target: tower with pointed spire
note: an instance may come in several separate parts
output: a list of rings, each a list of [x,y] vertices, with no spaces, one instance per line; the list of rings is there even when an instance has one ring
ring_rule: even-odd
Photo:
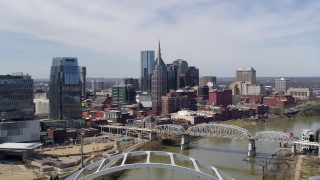
[[[153,111],[157,114],[160,114],[161,112],[161,97],[167,94],[167,69],[166,65],[163,61],[161,57],[161,51],[160,42],[159,40],[158,55],[156,61],[156,63],[151,80],[151,89],[152,103],[152,107]]]

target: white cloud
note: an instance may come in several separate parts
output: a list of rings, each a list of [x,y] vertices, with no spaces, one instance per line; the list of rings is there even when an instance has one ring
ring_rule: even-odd
[[[127,0],[123,1],[115,0],[108,1],[100,0],[93,1],[81,0],[75,1],[57,0],[53,1],[45,0],[31,0],[25,1],[12,0],[8,1],[0,1],[0,31],[9,31],[22,33],[38,39],[42,39],[60,43],[73,47],[77,47],[100,53],[110,54],[112,57],[139,63],[139,51],[147,49],[156,49],[159,38],[161,40],[164,59],[168,63],[180,56],[191,64],[199,67],[202,75],[213,73],[218,76],[233,76],[236,68],[240,66],[252,66],[260,68],[265,64],[258,59],[268,60],[266,57],[274,56],[269,61],[281,64],[284,57],[298,62],[300,57],[307,57],[312,61],[319,57],[319,53],[311,53],[315,56],[310,56],[310,51],[315,50],[314,46],[319,46],[313,39],[318,36],[310,33],[319,33],[320,27],[320,2],[314,1],[222,1],[190,0],[184,1],[176,0],[154,1],[143,0],[137,1]],[[131,74],[138,76],[139,69],[132,70]],[[221,67],[228,62],[226,69],[216,68]],[[272,72],[264,71],[267,75],[272,76]],[[297,41],[303,44],[298,44],[302,48],[297,48]],[[97,70],[97,73],[103,73],[103,70]],[[290,53],[294,50],[301,53]],[[288,69],[287,74],[293,73]],[[114,76],[121,77],[121,73]]]

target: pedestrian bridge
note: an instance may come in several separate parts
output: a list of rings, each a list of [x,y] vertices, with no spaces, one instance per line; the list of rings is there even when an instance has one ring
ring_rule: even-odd
[[[161,136],[170,135],[181,135],[181,149],[189,149],[189,136],[214,137],[238,139],[249,140],[248,149],[248,156],[255,156],[256,148],[255,141],[268,141],[285,142],[285,143],[289,142],[293,143],[292,135],[283,132],[275,131],[261,131],[253,135],[247,130],[243,128],[236,126],[226,124],[216,123],[212,123],[208,124],[199,124],[195,126],[192,126],[185,130],[182,126],[178,125],[171,124],[159,125],[152,129],[143,128],[139,128],[124,126],[116,126],[108,125],[100,126],[102,134],[106,132],[112,133],[117,132],[117,134],[121,134],[129,132],[136,132],[139,139],[143,136],[149,135],[149,139],[154,139],[159,133]]]
[[[116,172],[126,170],[132,169],[151,168],[158,168],[176,171],[179,171],[183,173],[188,173],[195,176],[199,178],[211,180],[215,179],[218,180],[230,180],[234,179],[234,178],[205,162],[198,160],[194,158],[179,154],[169,152],[157,151],[134,151],[136,152],[131,152],[117,155],[109,157],[91,164],[76,172],[67,178],[67,180],[79,180],[77,179],[85,180],[89,180]],[[161,156],[168,159],[168,163],[158,162],[152,162],[151,156]],[[130,157],[141,157],[146,160],[143,162],[127,162]],[[177,160],[178,162],[185,161],[191,164],[191,166],[182,166],[181,163],[177,164]]]
[[[152,129],[144,128],[140,128],[124,126],[120,126],[106,125],[100,126],[102,134],[107,132],[115,134],[128,134],[128,132],[136,133],[139,137],[139,134],[148,135],[152,133],[152,132],[163,135],[177,135],[188,134],[192,136],[213,137],[218,137],[227,138],[248,140],[250,139],[258,141],[267,141],[288,142],[292,142],[292,136],[288,133],[281,132],[277,131],[263,131],[257,132],[254,136],[247,130],[243,128],[236,126],[226,124],[216,123],[209,124],[201,124],[194,126],[192,126],[185,130],[182,126],[178,125],[171,124],[159,125]]]

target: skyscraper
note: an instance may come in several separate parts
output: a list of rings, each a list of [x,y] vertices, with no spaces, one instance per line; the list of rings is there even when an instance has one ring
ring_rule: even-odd
[[[207,84],[208,82],[212,82],[215,88],[216,82],[216,76],[202,76],[199,81],[199,86],[209,86]]]
[[[248,86],[257,84],[256,83],[256,71],[254,68],[250,67],[251,68],[241,68],[237,69],[236,74],[236,81],[230,85],[230,89],[232,89],[232,95],[247,95],[248,93]]]
[[[194,66],[188,66],[188,65],[187,61],[180,59],[174,60],[172,65],[175,66],[176,76],[176,89],[183,88],[187,86],[197,86],[199,83],[199,69]]]
[[[52,59],[52,63],[50,76],[49,91],[50,116],[51,119],[60,119],[64,120],[73,119],[77,119],[81,118],[81,99],[82,91],[81,93],[82,86],[80,78],[80,67],[78,66],[78,62],[77,58],[71,57],[57,57]]]
[[[167,94],[167,68],[161,57],[161,53],[160,42],[159,43],[158,56],[157,58],[155,67],[152,75],[151,86],[152,106],[153,111],[157,114],[160,114],[161,112],[161,97]]]
[[[198,86],[199,82],[199,69],[194,66],[190,66],[189,68],[188,66],[187,81],[187,85],[185,86]]]
[[[251,67],[252,68],[239,68],[236,72],[236,81],[241,82],[243,82],[247,84],[252,85],[256,84],[256,71],[255,69]]]
[[[30,75],[24,75],[21,73],[16,73],[12,75],[0,75],[0,120],[4,119],[6,121],[14,121],[29,120],[33,120],[34,118],[35,105],[33,101],[33,80]]]
[[[141,51],[141,86],[140,90],[150,92],[151,90],[151,76],[153,72],[155,65],[155,52],[153,51]]]
[[[167,83],[168,85],[167,84],[168,91],[173,90],[177,90],[177,66],[176,66],[173,64],[167,64],[167,74],[168,72],[167,79]]]
[[[82,97],[85,98],[86,98],[86,67],[81,67],[81,74],[80,78],[81,76],[82,90]]]
[[[139,79],[131,78],[127,78],[123,79],[124,84],[131,84],[135,90],[136,91],[140,90],[139,89]]]
[[[289,80],[284,78],[279,78],[281,79],[275,79],[275,91],[278,93],[283,94],[288,90],[289,86]]]
[[[34,120],[35,105],[33,101],[34,96],[33,93],[33,81],[30,75],[23,75],[23,73],[14,73],[11,75],[0,75],[0,140],[0,144],[6,142],[19,142],[40,141],[40,125],[39,120]]]
[[[178,60],[173,61],[173,63],[177,68],[177,89],[182,88],[186,86],[187,86],[187,81],[188,77],[187,79],[188,69],[188,65],[187,61],[180,59],[176,59]]]

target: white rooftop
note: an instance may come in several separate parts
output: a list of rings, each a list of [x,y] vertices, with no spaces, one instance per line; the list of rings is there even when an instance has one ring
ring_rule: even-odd
[[[19,150],[29,150],[34,149],[42,145],[42,143],[3,143],[1,144],[0,145],[0,150],[6,149]]]

